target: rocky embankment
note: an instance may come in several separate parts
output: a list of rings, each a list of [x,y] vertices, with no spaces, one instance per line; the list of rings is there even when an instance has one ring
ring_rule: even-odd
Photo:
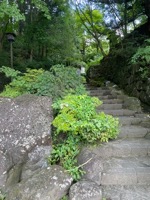
[[[89,146],[83,147],[78,157],[78,163],[82,166],[86,173],[79,182],[73,184],[73,180],[62,167],[55,165],[50,167],[47,163],[47,158],[50,154],[51,150],[51,123],[53,118],[53,114],[51,108],[51,100],[47,97],[39,97],[31,95],[24,95],[14,99],[4,98],[0,98],[0,158],[1,162],[0,169],[0,189],[6,196],[6,200],[61,200],[64,195],[67,195],[69,200],[145,200],[149,200],[150,194],[150,115],[142,112],[140,102],[135,98],[129,97],[125,95],[113,85],[105,87],[99,88],[92,87],[88,87],[91,96],[97,96],[104,103],[96,110],[99,112],[104,112],[119,118],[120,122],[120,133],[117,139],[112,141],[94,146]]]

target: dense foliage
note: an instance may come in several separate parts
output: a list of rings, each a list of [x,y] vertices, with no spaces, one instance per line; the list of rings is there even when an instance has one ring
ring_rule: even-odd
[[[55,139],[59,138],[60,143],[54,145],[50,159],[50,163],[59,163],[64,166],[64,168],[68,170],[74,178],[75,180],[79,179],[83,172],[77,165],[76,166],[77,162],[76,157],[79,152],[79,146],[81,142],[88,143],[93,143],[98,141],[101,142],[108,142],[108,140],[116,138],[119,132],[118,127],[119,123],[118,120],[109,115],[107,115],[102,112],[98,114],[96,111],[96,107],[102,104],[102,103],[99,99],[95,97],[91,97],[87,95],[66,95],[62,100],[56,101],[53,105],[53,109],[57,110],[58,114],[53,121],[53,126],[56,128],[55,133]],[[60,136],[63,132],[64,136],[61,142]]]
[[[52,106],[56,109],[59,109],[59,113],[57,117],[54,119],[53,124],[57,129],[58,134],[62,132],[69,133],[75,135],[80,135],[82,141],[84,140],[89,143],[94,141],[99,140],[103,142],[107,142],[109,140],[107,139],[112,139],[116,137],[117,131],[116,129],[118,125],[117,121],[112,117],[103,113],[97,114],[95,107],[96,107],[103,103],[98,99],[98,98],[85,95],[67,95],[64,99],[57,102]]]
[[[3,67],[2,66],[1,71],[5,73],[7,77],[11,77],[13,81],[9,84],[5,86],[5,90],[0,94],[1,96],[12,97],[16,97],[23,94],[27,93],[39,95],[52,97],[52,99],[57,99],[63,97],[65,94],[70,93],[82,94],[85,93],[85,89],[83,85],[82,84],[84,80],[84,78],[77,74],[76,69],[70,67],[66,67],[62,65],[56,65],[51,68],[50,71],[45,71],[42,69],[29,69],[24,73],[22,73],[16,70],[7,67]]]
[[[141,78],[146,79],[150,77],[150,39],[146,39],[143,45],[144,46],[139,47],[136,52],[132,57],[131,62],[131,64],[134,64],[139,66],[139,69],[138,70],[141,76]]]

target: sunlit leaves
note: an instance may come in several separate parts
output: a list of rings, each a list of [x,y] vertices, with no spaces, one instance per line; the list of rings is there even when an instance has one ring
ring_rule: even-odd
[[[38,0],[32,0],[32,2],[39,11],[44,13],[44,15],[47,19],[51,19],[49,11],[48,6],[44,1]]]
[[[67,134],[76,135],[80,136],[82,140],[84,140],[87,142],[93,142],[98,140],[107,142],[109,140],[107,139],[112,139],[116,137],[118,133],[118,120],[113,118],[112,116],[106,115],[103,113],[97,114],[96,109],[96,107],[102,103],[98,98],[87,96],[89,95],[66,95],[63,100],[61,100],[52,106],[56,109],[60,108],[59,114],[56,117],[53,121],[53,124],[56,128],[57,134],[63,132]]]
[[[5,18],[9,19],[13,18],[13,22],[16,22],[14,21],[18,22],[20,20],[24,20],[25,18],[23,14],[21,14],[19,8],[18,10],[18,6],[15,2],[13,3],[8,3],[10,2],[6,0],[2,0],[4,1],[0,2],[0,17],[1,19]]]

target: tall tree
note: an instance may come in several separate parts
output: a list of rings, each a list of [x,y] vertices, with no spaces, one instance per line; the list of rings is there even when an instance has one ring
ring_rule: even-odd
[[[37,60],[42,60],[47,59],[52,64],[60,62],[63,62],[69,58],[74,56],[74,48],[75,50],[73,28],[72,23],[73,25],[71,10],[68,0],[61,2],[57,0],[45,0],[44,7],[46,4],[46,13],[45,10],[38,9],[38,5],[39,0],[27,0],[27,3],[23,2],[23,4],[20,4],[20,8],[25,16],[25,22],[21,22],[19,30],[20,30],[20,37],[22,37],[27,54],[26,58],[30,58],[30,61]],[[49,13],[47,15],[47,8]]]
[[[86,1],[84,5],[77,2],[76,5],[76,12],[85,28],[86,28],[86,32],[92,36],[96,43],[97,47],[101,52],[103,56],[106,56],[106,54],[103,48],[102,41],[104,35],[106,35],[106,30],[104,26],[103,20],[103,16],[101,12],[97,9],[88,1]]]
[[[132,22],[134,26],[135,29],[136,27],[134,21],[141,16],[146,15],[147,19],[146,21],[145,19],[145,23],[147,27],[145,30],[150,36],[150,1],[148,0],[89,0],[89,1],[97,4],[101,4],[106,5],[110,12],[110,16],[114,16],[113,17],[112,21],[114,22],[117,18],[117,25],[118,25],[123,28],[123,31],[126,35],[127,29],[126,30],[128,22]],[[116,23],[110,23],[113,25]],[[118,26],[117,27],[118,29]]]

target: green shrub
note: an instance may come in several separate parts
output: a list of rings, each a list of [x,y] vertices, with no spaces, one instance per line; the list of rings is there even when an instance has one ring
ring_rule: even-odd
[[[57,65],[52,67],[50,71],[45,71],[42,69],[27,69],[26,73],[22,73],[16,70],[7,67],[3,67],[2,70],[6,75],[7,76],[12,78],[12,82],[8,85],[6,86],[4,91],[1,94],[1,96],[12,97],[16,97],[23,94],[28,93],[44,96],[48,96],[53,98],[54,99],[60,98],[69,93],[81,94],[86,93],[86,91],[83,85],[83,77],[82,77],[78,75],[77,76],[76,69],[71,67],[66,67],[62,65]]]
[[[138,48],[137,52],[133,55],[130,63],[133,64],[135,64],[139,66],[138,72],[140,73],[141,77],[142,78],[144,79],[150,77],[150,39],[146,39],[148,40],[145,40],[145,42],[143,46]]]
[[[37,92],[35,86],[36,81],[37,83],[38,77],[38,76],[42,74],[44,71],[42,69],[36,70],[38,69],[27,69],[27,72],[23,74],[22,74],[18,71],[15,70],[7,67],[6,66],[3,70],[7,77],[11,77],[12,78],[12,82],[8,85],[6,85],[5,89],[1,94],[1,96],[10,97],[16,97],[21,95],[27,93],[35,94]]]
[[[99,114],[98,115],[95,108],[103,103],[96,97],[91,97],[87,95],[67,95],[63,100],[57,101],[57,102],[53,104],[53,108],[59,110],[59,113],[53,121],[53,124],[58,134],[62,132],[63,132],[74,135],[78,135],[80,136],[82,140],[86,140],[88,142],[93,142],[99,140],[103,142],[107,142],[109,140],[107,139],[112,139],[116,137],[118,133],[118,120],[109,115],[104,114],[103,112]]]
[[[137,63],[135,64],[140,63],[141,65],[145,65],[150,64],[150,39],[146,39],[148,40],[145,40],[145,42],[144,46],[138,48],[137,52],[132,56],[132,60],[130,61],[133,63]]]
[[[55,128],[56,128],[55,133],[55,138],[59,138],[54,146],[54,148],[50,157],[50,164],[58,163],[62,165],[73,176],[75,180],[78,180],[81,176],[83,172],[80,168],[80,166],[77,166],[77,162],[76,157],[79,152],[79,147],[81,142],[88,143],[93,143],[98,141],[103,142],[108,142],[108,140],[116,138],[119,132],[118,128],[119,124],[118,120],[109,115],[104,114],[103,112],[98,114],[96,111],[96,107],[102,104],[102,103],[99,99],[95,97],[91,97],[87,95],[73,95],[69,94],[62,99],[57,101],[53,104],[53,108],[57,111],[58,115],[55,118],[52,123]],[[63,132],[65,135],[62,140],[59,139]],[[59,140],[61,143],[56,144]]]
[[[13,79],[17,78],[17,76],[21,74],[21,72],[17,70],[15,70],[11,68],[4,66],[3,65],[0,69],[0,73],[1,72],[5,73],[5,76],[8,77],[9,77]]]
[[[55,65],[49,70],[51,71],[45,71],[42,75],[38,77],[38,82],[36,83],[37,93],[39,95],[45,96],[49,96],[53,98],[54,99],[61,98],[67,94],[70,93],[81,94],[86,93],[86,91],[83,85],[83,77],[82,77],[78,75],[77,76],[76,69],[72,67],[66,67],[63,65]]]

